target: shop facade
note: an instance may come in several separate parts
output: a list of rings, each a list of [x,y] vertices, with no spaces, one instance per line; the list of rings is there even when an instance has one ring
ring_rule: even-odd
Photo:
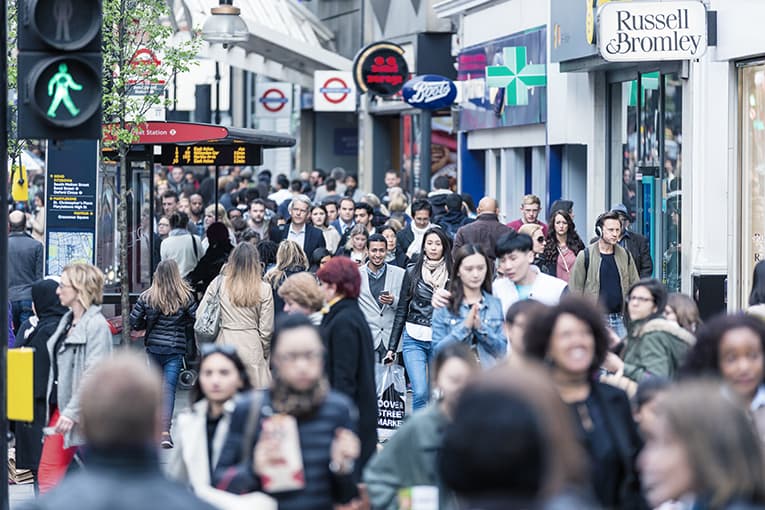
[[[759,35],[761,31],[760,21],[765,15],[765,5],[759,2],[749,2],[741,0],[710,1],[709,8],[717,11],[718,45],[709,53],[709,62],[710,98],[708,107],[716,113],[710,124],[719,122],[720,128],[711,127],[717,131],[707,156],[718,159],[720,166],[709,171],[722,172],[726,177],[725,196],[707,187],[705,199],[727,212],[727,224],[723,228],[726,251],[726,264],[728,268],[728,300],[730,309],[747,307],[755,265],[765,258],[765,45]]]
[[[708,100],[718,95],[720,67],[714,60],[716,32],[708,22],[710,7],[701,2],[656,2],[638,3],[601,0],[585,3],[550,0],[551,57],[562,73],[586,75],[590,84],[589,99],[591,104],[592,136],[588,152],[592,159],[588,168],[588,219],[591,226],[598,214],[621,202],[627,207],[632,218],[630,229],[648,238],[654,267],[653,276],[661,280],[671,292],[683,292],[694,296],[706,316],[725,309],[728,291],[728,260],[725,242],[729,216],[724,206],[728,185],[720,155],[725,153],[726,135],[720,132],[726,124],[720,102]],[[663,20],[656,29],[652,24],[641,25],[647,18]]]
[[[498,200],[503,220],[508,221],[518,218],[521,196],[532,193],[540,197],[542,205],[541,221],[547,221],[546,213],[551,203],[560,198],[574,199],[577,229],[585,236],[589,184],[588,175],[591,115],[586,115],[592,100],[583,93],[590,88],[587,75],[566,75],[550,64],[548,13],[547,3],[530,0],[475,2],[443,1],[433,7],[440,16],[450,18],[457,28],[456,43],[452,49],[457,61],[457,83],[461,92],[454,114],[459,132],[459,185],[461,191],[471,193],[474,197],[491,196]]]

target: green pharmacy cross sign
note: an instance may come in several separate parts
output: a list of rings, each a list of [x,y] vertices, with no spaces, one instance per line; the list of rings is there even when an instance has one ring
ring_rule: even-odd
[[[528,105],[529,88],[546,86],[546,64],[528,64],[526,47],[505,47],[503,51],[504,65],[486,66],[486,78],[488,87],[506,88],[505,99],[506,106],[521,106]]]

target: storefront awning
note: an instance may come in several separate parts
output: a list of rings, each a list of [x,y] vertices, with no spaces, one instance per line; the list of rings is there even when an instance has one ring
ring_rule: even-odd
[[[249,27],[250,35],[247,41],[226,49],[219,45],[203,48],[200,52],[201,56],[224,62],[228,65],[266,76],[278,81],[287,81],[306,87],[312,87],[314,70],[350,70],[352,62],[334,51],[334,34],[307,9],[294,0],[238,0],[233,4],[241,10],[241,17]],[[210,9],[218,4],[218,0],[170,0],[174,17],[170,20],[177,32],[187,32],[193,27],[201,27],[210,13]]]

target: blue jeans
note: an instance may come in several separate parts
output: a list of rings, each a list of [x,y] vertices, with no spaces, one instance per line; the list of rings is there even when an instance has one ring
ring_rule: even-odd
[[[403,341],[402,351],[405,367],[410,379],[413,396],[413,401],[412,406],[415,411],[426,406],[429,400],[429,369],[432,357],[432,342],[418,340],[411,338],[405,330],[402,335]]]
[[[32,300],[11,301],[12,319],[14,333],[18,333],[21,324],[32,316]]]
[[[163,376],[163,392],[164,396],[162,421],[163,431],[169,432],[173,414],[176,388],[179,376],[182,369],[183,354],[156,354],[148,352],[148,357],[162,370]]]

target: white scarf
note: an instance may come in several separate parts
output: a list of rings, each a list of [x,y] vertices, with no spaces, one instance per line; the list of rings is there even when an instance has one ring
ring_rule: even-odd
[[[413,221],[410,225],[412,231],[414,235],[414,238],[407,251],[406,255],[411,258],[415,254],[420,253],[422,245],[423,238],[425,234],[428,230],[434,226],[434,225],[430,223],[423,229],[418,229]]]

